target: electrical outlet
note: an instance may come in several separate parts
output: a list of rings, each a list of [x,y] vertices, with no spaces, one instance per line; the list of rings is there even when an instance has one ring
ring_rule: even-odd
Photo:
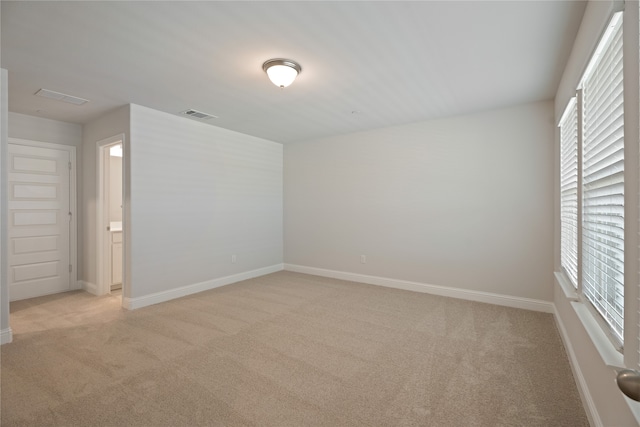
[[[234,253],[231,257],[231,261],[232,263],[236,263],[237,257]]]
[[[360,261],[362,264],[366,264],[366,255],[361,255],[360,260]]]

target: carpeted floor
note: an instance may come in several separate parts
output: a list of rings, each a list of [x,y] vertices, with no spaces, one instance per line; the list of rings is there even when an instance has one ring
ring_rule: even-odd
[[[13,343],[1,347],[1,426],[403,426],[589,426],[552,315],[287,272],[281,272],[131,312],[119,309],[119,297],[95,297],[79,292],[12,303]]]

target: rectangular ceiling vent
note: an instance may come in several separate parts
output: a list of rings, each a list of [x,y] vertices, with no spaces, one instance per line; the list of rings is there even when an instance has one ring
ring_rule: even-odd
[[[41,97],[42,97],[56,100],[69,103],[76,105],[82,105],[88,102],[88,100],[70,95],[45,89],[40,89],[34,94]]]
[[[217,118],[219,117],[199,111],[192,109],[191,109],[184,111],[180,113],[188,116],[199,119],[206,119]]]

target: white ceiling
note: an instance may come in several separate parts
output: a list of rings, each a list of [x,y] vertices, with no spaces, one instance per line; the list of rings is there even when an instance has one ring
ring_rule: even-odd
[[[9,71],[9,111],[84,124],[121,105],[133,103],[176,114],[191,107],[220,117],[206,123],[283,143],[485,110],[553,98],[586,5],[581,1],[565,1],[285,2],[21,2],[1,1],[1,66]],[[278,56],[298,61],[304,69],[296,81],[287,89],[277,89],[260,68],[264,61]],[[34,96],[41,87],[91,100],[80,107]]]

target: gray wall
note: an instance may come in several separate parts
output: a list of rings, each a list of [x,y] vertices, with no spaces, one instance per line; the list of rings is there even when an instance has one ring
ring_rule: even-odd
[[[98,283],[97,276],[97,207],[98,192],[97,177],[97,143],[102,140],[122,134],[126,137],[123,146],[126,157],[129,144],[129,115],[130,107],[126,105],[107,114],[85,125],[83,129],[82,162],[83,166],[82,211],[83,225],[81,234],[83,251],[82,264],[82,280],[92,287]],[[128,294],[129,290],[126,285],[123,291]],[[125,160],[124,168],[126,173],[127,164]],[[127,240],[124,244],[126,254]],[[127,190],[125,187],[125,198]]]
[[[130,146],[131,178],[131,266],[132,298],[138,298],[241,273],[282,264],[283,245],[282,214],[282,145],[136,105],[131,105],[131,142]],[[236,264],[230,261],[233,254],[237,256]]]
[[[548,301],[552,301],[553,241],[553,108],[552,102],[542,102],[466,116],[417,123],[340,136],[285,146],[285,263],[463,289]],[[367,256],[366,265],[359,262],[362,254]]]
[[[37,141],[74,146],[80,149],[82,144],[82,125],[64,122],[33,116],[11,112],[9,112],[9,137]],[[81,152],[77,152],[79,159]]]

